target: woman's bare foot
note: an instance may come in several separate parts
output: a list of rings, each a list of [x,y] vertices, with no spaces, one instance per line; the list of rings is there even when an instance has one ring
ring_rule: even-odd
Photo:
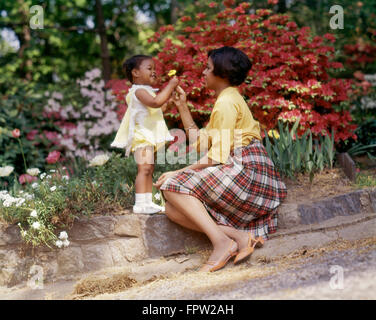
[[[249,232],[240,230],[227,226],[220,226],[221,230],[229,237],[235,241],[237,242],[238,248],[239,251],[247,247],[248,243],[249,236]]]
[[[207,262],[200,270],[201,271],[214,271],[219,269],[223,267],[232,256],[235,256],[238,251],[238,247],[236,243],[232,240],[230,238],[226,237],[225,241],[223,241],[214,246],[213,251],[209,258]]]

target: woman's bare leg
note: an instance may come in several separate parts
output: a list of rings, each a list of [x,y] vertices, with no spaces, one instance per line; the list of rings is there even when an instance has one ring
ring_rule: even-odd
[[[209,215],[201,201],[192,196],[168,191],[162,191],[167,201],[181,213],[190,221],[206,234],[212,243],[213,245],[213,251],[209,259],[211,261],[217,261],[223,257],[231,244],[231,240],[219,227]]]
[[[189,219],[182,213],[174,207],[171,203],[167,201],[165,205],[165,210],[166,214],[170,220],[188,229],[195,230],[193,231],[203,232],[193,221]],[[248,232],[239,230],[229,226],[219,225],[217,226],[230,238],[237,242],[239,251],[240,250],[246,247],[248,243]]]
[[[248,243],[249,235],[248,237],[249,232],[244,231],[235,229],[235,228],[229,226],[219,225],[219,228],[229,237],[236,241],[238,245],[238,249],[240,250],[246,247]]]
[[[182,213],[178,210],[168,201],[166,201],[165,206],[165,212],[169,219],[174,222],[188,229],[195,230],[193,231],[203,232],[197,225],[193,223],[193,221],[189,219]]]
[[[166,214],[170,220],[186,228],[199,232],[203,232],[193,221],[189,219],[182,213],[174,207],[171,203],[167,201],[165,205]],[[230,238],[237,242],[239,250],[245,248],[248,243],[248,232],[242,231],[229,226],[219,225],[217,226]]]

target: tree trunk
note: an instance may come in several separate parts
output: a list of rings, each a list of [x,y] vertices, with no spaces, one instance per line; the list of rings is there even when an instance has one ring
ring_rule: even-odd
[[[106,81],[110,80],[111,76],[111,68],[110,57],[108,48],[108,44],[106,30],[104,22],[103,11],[101,0],[97,0],[95,1],[96,13],[96,18],[98,33],[100,37],[101,57],[102,61],[103,75],[104,80]]]
[[[177,20],[178,15],[178,11],[179,9],[177,0],[171,0],[171,9],[170,7],[171,13],[171,24],[175,24]]]
[[[286,7],[286,0],[280,0],[278,3],[278,8],[277,12],[280,13],[286,13],[287,8]]]
[[[20,48],[18,52],[18,56],[22,61],[20,68],[24,75],[27,80],[31,80],[32,78],[31,72],[32,66],[32,60],[28,58],[24,58],[25,54],[24,53],[26,49],[30,47],[30,43],[31,37],[28,20],[28,13],[25,9],[25,5],[22,0],[18,0],[18,2],[22,19],[22,33],[18,34],[20,42]]]

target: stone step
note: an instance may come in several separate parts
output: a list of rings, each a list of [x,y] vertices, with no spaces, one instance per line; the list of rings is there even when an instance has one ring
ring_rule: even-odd
[[[371,212],[376,212],[376,188],[366,188],[368,189],[358,190],[344,194],[320,200],[316,200],[315,202],[298,204],[294,203],[288,203],[282,204],[279,208],[279,217],[278,224],[279,228],[284,229],[290,228],[299,225],[306,225],[318,223],[331,219],[337,216],[345,216]]]
[[[95,216],[77,219],[74,224],[72,229],[68,231],[70,246],[63,249],[50,249],[46,247],[37,248],[33,254],[30,250],[21,252],[22,240],[19,233],[19,229],[16,225],[10,226],[0,231],[0,285],[12,286],[25,281],[30,277],[30,270],[33,265],[40,266],[43,271],[44,281],[50,281],[59,279],[69,280],[81,274],[110,267],[126,266],[133,262],[145,259],[184,253],[193,253],[200,249],[211,248],[210,243],[205,235],[183,228],[172,222],[163,214],[149,215],[126,213],[122,215],[106,216]],[[329,223],[332,227],[346,223],[351,223],[351,219],[359,221],[368,217],[376,212],[376,188],[369,188],[309,203],[292,204],[287,203],[282,205],[279,210],[279,230],[271,237],[277,237],[292,231],[303,233],[307,231],[312,231],[313,226],[318,229]]]

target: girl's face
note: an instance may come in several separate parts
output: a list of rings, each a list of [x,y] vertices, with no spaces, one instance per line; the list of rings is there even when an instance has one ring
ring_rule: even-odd
[[[215,87],[216,80],[216,76],[213,74],[214,66],[212,61],[210,57],[209,56],[205,70],[204,69],[203,74],[205,81],[206,87],[209,89],[214,89]]]
[[[133,75],[134,80],[135,78],[135,83],[140,84],[150,85],[154,85],[157,83],[157,79],[155,69],[155,64],[153,60],[151,59],[146,59],[141,62],[141,63],[138,69],[133,69],[134,74]]]

